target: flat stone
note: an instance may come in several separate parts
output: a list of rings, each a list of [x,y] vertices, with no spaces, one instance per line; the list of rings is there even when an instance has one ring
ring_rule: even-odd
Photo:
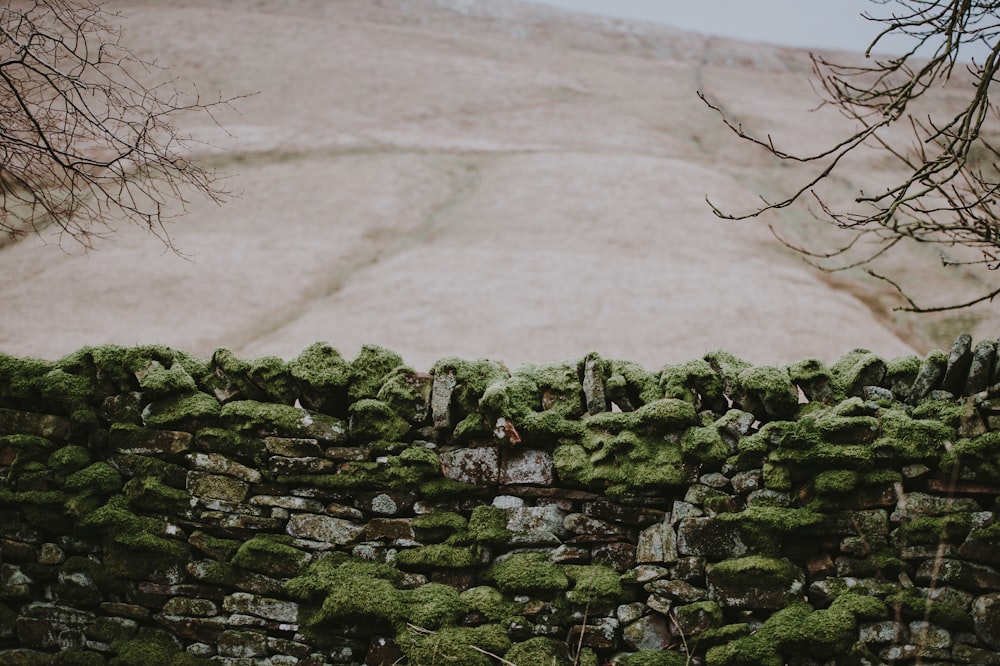
[[[166,602],[162,608],[161,612],[168,615],[181,616],[204,617],[210,617],[218,614],[218,607],[215,603],[208,599],[184,597],[173,597]]]
[[[611,567],[620,573],[625,572],[635,565],[636,561],[636,547],[630,543],[622,542],[614,542],[595,545],[592,549],[591,560],[594,564],[599,564]]]
[[[364,537],[366,541],[413,541],[415,537],[412,520],[407,518],[392,519],[380,518],[371,518],[364,528]]]
[[[551,486],[553,482],[553,460],[550,451],[530,449],[504,450],[502,467],[500,473],[500,482],[504,484],[521,484]]]
[[[0,433],[34,435],[55,441],[64,441],[69,439],[72,431],[72,420],[60,416],[39,414],[4,408],[0,408]]]
[[[567,642],[571,645],[581,645],[598,650],[611,650],[616,648],[618,643],[618,634],[619,624],[617,619],[608,617],[598,617],[588,621],[585,625],[575,625],[570,628]]]
[[[329,473],[339,468],[338,463],[323,457],[286,457],[277,455],[271,457],[268,462],[270,470],[276,474],[296,475]]]
[[[995,650],[1000,651],[1000,593],[990,593],[979,597],[972,603],[972,614],[976,636],[984,643]]]
[[[624,538],[625,534],[624,529],[609,522],[587,516],[581,513],[569,513],[564,519],[563,525],[569,531],[575,534],[598,538],[599,539],[608,538]]]
[[[193,437],[190,433],[179,431],[158,430],[147,428],[136,428],[126,430],[111,430],[109,438],[111,444],[118,453],[156,456],[167,455],[177,455],[185,452],[190,449]]]
[[[707,590],[701,589],[681,580],[674,580],[660,579],[646,584],[644,588],[647,592],[672,599],[672,600],[687,604],[707,599],[708,595]]]
[[[289,457],[300,457],[319,456],[323,455],[323,451],[320,446],[317,439],[307,438],[265,437],[263,441],[268,452],[273,455]]]
[[[251,615],[281,623],[294,624],[298,622],[299,605],[293,602],[238,592],[227,596],[223,601],[223,607],[227,612]]]
[[[679,524],[677,536],[677,550],[681,555],[701,556],[713,561],[742,557],[749,551],[743,542],[738,531],[734,529],[731,525],[719,522],[714,518],[706,518],[688,518]]]
[[[664,511],[645,507],[624,506],[604,499],[584,502],[581,508],[581,512],[589,516],[603,520],[630,526],[647,527],[664,519],[665,515]]]
[[[896,621],[885,620],[883,621],[861,623],[859,627],[859,641],[868,644],[902,644],[909,641],[909,633],[908,626],[904,623]]]
[[[630,649],[638,651],[657,651],[666,649],[674,643],[667,619],[659,613],[654,613],[641,617],[623,628],[622,637],[625,643]]]
[[[292,536],[341,545],[347,545],[357,541],[364,531],[364,527],[342,519],[312,514],[301,514],[290,517],[286,530]]]
[[[920,583],[937,586],[953,586],[970,589],[987,590],[1000,590],[1000,574],[994,569],[985,565],[977,564],[955,559],[945,558],[936,562],[932,560],[925,560],[918,568],[916,574],[916,580]]]
[[[254,495],[248,500],[249,504],[257,506],[272,507],[277,507],[293,511],[298,511],[314,513],[323,513],[325,509],[324,504],[317,500],[292,496],[260,495]]]
[[[329,447],[324,452],[325,456],[331,460],[356,462],[367,461],[369,458],[369,450],[359,447]]]
[[[958,513],[982,512],[982,508],[974,499],[968,498],[941,497],[919,492],[910,492],[901,495],[898,499],[895,511],[891,515],[892,520],[898,522],[922,516],[941,516]]]
[[[952,646],[952,638],[949,631],[941,627],[925,621],[913,621],[909,623],[910,641],[913,644],[927,647],[944,649]]]
[[[267,638],[266,633],[246,630],[227,630],[220,633],[217,639],[218,654],[225,657],[248,658],[264,657],[267,653]]]
[[[237,503],[241,502],[247,497],[249,490],[249,485],[244,481],[229,476],[210,474],[202,472],[190,471],[187,476],[187,491],[197,497],[213,498]]]
[[[259,471],[227,458],[217,453],[193,453],[186,456],[187,461],[192,469],[233,477],[249,483],[259,483],[263,479]]]
[[[510,509],[506,529],[521,534],[538,534],[543,533],[556,535],[558,537],[566,536],[568,533],[564,526],[565,512],[554,506],[536,506]]]
[[[589,549],[563,544],[551,552],[548,559],[558,564],[572,564],[589,563],[591,554]]]
[[[488,447],[464,448],[442,453],[440,459],[443,474],[447,479],[478,485],[490,485],[498,483],[500,477],[499,470],[499,457],[497,447]]]
[[[644,529],[639,535],[636,550],[636,562],[640,564],[659,563],[672,563],[678,558],[677,537],[671,524],[665,521]]]

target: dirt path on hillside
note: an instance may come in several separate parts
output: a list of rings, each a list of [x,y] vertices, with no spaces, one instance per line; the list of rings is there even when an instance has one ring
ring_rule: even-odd
[[[198,200],[170,232],[186,258],[163,252],[154,240],[131,228],[87,255],[36,237],[0,251],[5,287],[0,296],[0,352],[54,358],[87,344],[161,342],[205,356],[221,345],[245,356],[271,353],[290,358],[314,341],[327,340],[350,357],[366,342],[392,347],[420,370],[445,356],[490,357],[516,364],[578,358],[592,350],[656,367],[724,347],[756,363],[785,362],[812,355],[831,360],[860,345],[889,357],[925,348],[927,340],[892,318],[874,316],[868,304],[852,294],[852,282],[832,284],[779,246],[762,224],[726,224],[713,219],[703,197],[734,207],[753,197],[747,176],[772,167],[733,142],[693,96],[692,80],[725,89],[752,124],[783,108],[811,104],[808,88],[801,89],[804,54],[725,42],[712,43],[666,30],[638,30],[505,2],[484,3],[497,11],[457,13],[428,0],[395,3],[341,2],[172,2],[126,2],[127,29],[144,54],[174,66],[173,74],[228,93],[261,91],[223,119],[232,139],[203,119],[190,119],[190,130],[220,147],[206,156],[232,174],[229,185],[241,195],[221,208]],[[792,120],[793,130],[815,141],[824,127]]]

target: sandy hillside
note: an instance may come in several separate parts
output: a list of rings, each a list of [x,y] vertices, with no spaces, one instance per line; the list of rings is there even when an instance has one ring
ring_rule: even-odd
[[[759,364],[816,356],[830,360],[860,345],[889,357],[942,344],[962,328],[983,334],[994,322],[989,309],[957,319],[915,320],[888,314],[885,288],[849,277],[832,280],[780,247],[763,223],[726,223],[714,219],[703,198],[736,208],[780,191],[792,175],[732,138],[694,96],[698,88],[717,96],[749,128],[773,130],[795,145],[818,145],[845,128],[836,115],[804,113],[813,104],[804,52],[700,37],[668,29],[579,16],[506,1],[358,0],[163,1],[117,2],[137,53],[171,67],[171,74],[226,95],[260,91],[221,117],[231,137],[200,116],[184,119],[186,129],[213,144],[201,157],[231,175],[228,186],[240,195],[222,207],[198,199],[170,231],[184,258],[168,252],[140,230],[127,228],[86,255],[69,240],[31,238],[0,250],[0,352],[54,358],[88,344],[161,342],[205,356],[221,345],[245,356],[268,354],[293,357],[313,341],[328,340],[350,358],[367,341],[391,347],[419,370],[446,356],[501,358],[510,365],[577,358],[591,350],[656,368],[722,347]],[[795,239],[828,234],[802,213],[787,212],[771,220]],[[958,274],[933,287],[953,294],[967,279]],[[874,157],[851,172],[861,180],[881,167]]]

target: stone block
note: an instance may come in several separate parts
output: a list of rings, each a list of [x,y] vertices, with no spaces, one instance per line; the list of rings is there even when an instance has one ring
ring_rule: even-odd
[[[364,527],[342,519],[312,514],[300,514],[292,516],[289,520],[286,530],[292,536],[316,541],[332,543],[339,545],[348,545],[358,540],[364,532]]]
[[[500,472],[500,483],[507,484],[520,484],[550,486],[553,482],[553,463],[552,454],[544,450],[524,449],[504,450],[502,466]]]
[[[465,448],[442,453],[440,459],[443,474],[446,478],[461,482],[479,485],[492,485],[498,483],[500,477],[498,448],[488,446],[487,447]]]

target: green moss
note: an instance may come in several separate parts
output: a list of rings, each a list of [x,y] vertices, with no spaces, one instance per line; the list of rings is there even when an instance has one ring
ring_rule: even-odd
[[[922,360],[914,355],[904,355],[891,360],[886,364],[885,385],[899,395],[908,394],[911,387],[919,372]]]
[[[364,443],[378,440],[395,441],[402,439],[410,430],[410,424],[403,418],[394,412],[386,403],[373,399],[362,399],[350,405],[349,409],[350,419],[350,435],[352,439]]]
[[[266,468],[266,447],[263,441],[257,438],[245,436],[228,429],[208,427],[197,431],[195,439],[199,447],[211,452],[218,453],[243,461],[249,461],[250,466],[260,469]]]
[[[214,397],[204,393],[195,391],[173,395],[161,400],[149,404],[143,414],[144,421],[147,426],[163,429],[172,429],[195,430],[199,427],[211,424],[220,414],[221,408],[218,402]]]
[[[688,666],[690,660],[688,656],[679,651],[665,650],[654,651],[641,651],[629,654],[624,661],[625,666]]]
[[[60,478],[64,478],[88,465],[91,461],[90,453],[86,448],[76,445],[68,445],[53,452],[49,457],[47,463],[47,467]]]
[[[109,495],[114,492],[121,489],[122,485],[121,475],[113,468],[105,462],[97,462],[82,469],[68,476],[64,483],[64,489],[71,491],[88,491],[101,495]]]
[[[125,640],[115,641],[111,646],[116,655],[109,660],[109,666],[193,666],[199,664],[208,664],[208,660],[197,658],[183,651],[181,645],[166,631],[146,627],[142,627],[135,638]]]
[[[427,500],[440,500],[454,498],[467,498],[483,494],[487,489],[474,484],[462,482],[447,478],[436,478],[419,483],[420,494]]]
[[[905,462],[935,461],[945,450],[945,443],[957,439],[955,430],[938,421],[912,418],[899,408],[881,410],[880,419],[883,434],[873,443],[873,449],[884,455],[891,454]]]
[[[972,515],[965,513],[960,513],[940,517],[922,516],[903,524],[892,533],[893,542],[900,546],[927,545],[937,544],[942,542],[957,543],[964,541],[972,527]]]
[[[52,657],[51,666],[103,666],[106,664],[105,657],[99,653],[85,650],[62,650]]]
[[[589,454],[582,446],[575,444],[565,444],[555,448],[553,456],[553,466],[560,480],[564,483],[575,484],[588,487],[595,477],[595,469]]]
[[[458,623],[459,619],[468,612],[468,607],[456,589],[452,586],[436,583],[428,583],[401,593],[404,607],[404,615],[407,622],[420,627],[433,630]]]
[[[123,494],[131,508],[167,515],[175,515],[191,507],[193,497],[187,492],[167,485],[152,477],[137,477],[128,481],[122,490]]]
[[[335,349],[325,342],[317,342],[303,350],[297,358],[288,365],[292,376],[298,384],[301,391],[301,401],[306,408],[341,417],[346,416],[348,401],[347,395],[352,373],[351,367]]]
[[[466,442],[478,438],[488,438],[492,436],[491,430],[482,414],[477,412],[469,414],[456,425],[452,433],[453,440],[456,442]]]
[[[226,425],[242,433],[262,435],[267,434],[276,434],[293,437],[299,435],[306,424],[308,414],[303,410],[290,405],[284,405],[246,400],[229,402],[220,411],[220,416]]]
[[[431,541],[436,542],[443,541],[451,535],[464,529],[468,523],[467,519],[459,514],[448,511],[433,511],[433,512],[416,516],[412,523],[416,537],[420,541],[424,542]]]
[[[480,505],[474,509],[468,521],[467,534],[475,543],[488,544],[498,544],[507,542],[513,534],[507,527],[508,517],[506,510],[498,507]]]
[[[490,575],[500,590],[506,593],[539,593],[563,591],[570,587],[570,581],[563,568],[549,561],[546,555],[539,553],[517,553],[491,566]]]
[[[838,495],[846,494],[856,488],[859,482],[859,477],[858,473],[852,470],[828,470],[818,474],[814,480],[814,488],[817,493],[821,495],[831,494]]]
[[[685,400],[697,406],[713,408],[724,404],[723,384],[721,378],[707,361],[703,359],[696,359],[685,363],[665,366],[661,370],[658,383],[663,396],[667,398],[673,398]]]
[[[231,560],[231,564],[252,571],[279,578],[286,578],[294,576],[301,572],[310,559],[309,553],[292,546],[293,538],[282,535],[257,535],[242,544]]]
[[[115,495],[104,505],[83,518],[78,526],[86,531],[95,531],[104,536],[105,550],[105,565],[110,576],[133,580],[145,578],[153,571],[171,565],[181,566],[190,560],[186,544],[159,535],[164,533],[164,523],[160,520],[136,515],[130,511],[123,496]]]
[[[489,624],[476,627],[448,627],[432,632],[421,631],[417,628],[406,628],[397,633],[396,639],[411,666],[440,666],[445,663],[454,666],[493,666],[494,660],[485,653],[501,656],[510,649],[511,643],[506,631],[498,625]]]
[[[400,551],[397,555],[395,562],[404,569],[422,570],[451,569],[473,567],[482,563],[478,548],[471,546],[458,546],[447,544],[433,544]]]
[[[135,371],[140,390],[148,394],[152,397],[163,397],[178,393],[191,393],[197,391],[197,384],[185,367],[179,363],[162,362],[154,359]]]
[[[542,636],[537,636],[526,641],[513,644],[504,656],[505,662],[519,666],[568,666],[572,663],[566,643]]]
[[[567,598],[572,602],[578,604],[608,604],[617,601],[622,594],[621,576],[618,572],[608,567],[599,565],[565,565],[562,570],[573,584],[571,591],[567,593]]]
[[[407,367],[398,367],[386,377],[375,398],[386,404],[396,413],[400,415],[413,425],[418,425],[425,421],[428,415],[431,396],[432,384],[427,375],[419,375]]]
[[[886,365],[884,361],[873,353],[865,349],[856,349],[837,360],[830,368],[839,393],[846,396],[860,396],[865,386],[874,385],[881,385],[886,373]]]
[[[973,627],[973,619],[968,610],[960,606],[942,601],[933,601],[924,597],[914,588],[905,588],[887,596],[885,602],[906,620],[925,620],[952,630],[963,631],[970,631]]]
[[[401,591],[396,588],[403,576],[391,565],[353,560],[341,554],[331,554],[321,558],[308,567],[304,573],[286,582],[285,587],[291,598],[310,603],[321,602],[321,607],[304,622],[305,628],[313,635],[325,633],[324,627],[330,624],[337,626],[345,620],[392,623],[403,618],[404,604]]]
[[[197,548],[213,559],[228,561],[236,554],[243,542],[233,539],[219,538],[196,529],[189,537],[189,543]]]
[[[292,404],[298,396],[299,391],[289,365],[282,358],[274,356],[261,356],[250,360],[246,375],[265,400],[285,404]]]
[[[754,586],[774,589],[785,588],[801,577],[802,573],[800,569],[787,559],[777,559],[753,555],[747,557],[725,560],[714,564],[711,571],[713,579],[723,585],[739,587],[751,581]]]
[[[437,377],[451,374],[455,380],[455,385],[451,395],[450,407],[452,422],[457,423],[470,414],[478,412],[480,399],[490,386],[498,382],[502,382],[510,377],[509,371],[500,363],[488,360],[469,361],[450,357],[437,361],[432,370],[432,374]]]
[[[680,431],[697,424],[697,416],[693,404],[677,399],[666,398],[647,403],[635,411],[635,427],[640,433],[651,434],[663,434]]]
[[[351,375],[348,391],[348,397],[352,401],[368,398],[375,398],[391,372],[404,364],[402,357],[397,353],[379,346],[367,344],[362,346],[358,356],[350,363]]]
[[[702,471],[718,470],[730,454],[729,448],[723,440],[717,428],[714,426],[696,427],[687,430],[681,440],[681,451],[685,458],[701,465]]]
[[[476,586],[461,593],[460,598],[469,610],[481,613],[489,621],[502,621],[517,615],[519,610],[519,605],[507,600],[501,592],[494,587],[486,586]]]
[[[779,419],[791,418],[798,410],[798,393],[796,388],[792,383],[788,369],[770,366],[750,367],[740,373],[736,380],[739,388],[763,407],[764,414],[757,413],[754,409],[747,409],[755,414],[759,418],[767,417]]]

